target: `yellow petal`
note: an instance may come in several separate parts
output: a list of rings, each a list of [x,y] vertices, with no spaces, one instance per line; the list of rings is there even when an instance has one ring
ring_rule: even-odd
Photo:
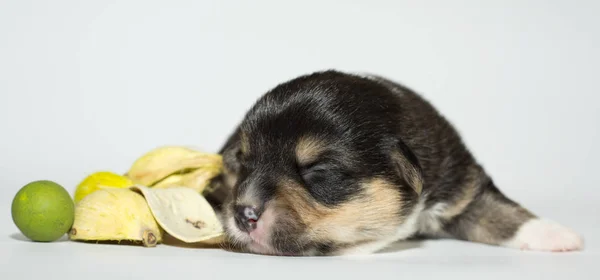
[[[88,195],[79,202],[75,208],[75,219],[69,237],[71,240],[94,241],[140,241],[146,246],[151,248],[162,241],[162,233],[152,214],[144,197],[138,193],[128,188],[123,189],[113,188],[107,189],[100,189]]]
[[[181,187],[185,187],[193,189],[198,193],[202,193],[206,187],[210,184],[210,180],[218,175],[221,171],[220,166],[206,166],[185,174],[175,174],[168,177],[152,186],[152,188],[160,188]]]
[[[134,184],[131,180],[126,177],[112,172],[104,171],[99,171],[101,172],[96,172],[88,176],[81,181],[76,188],[74,195],[74,202],[77,203],[82,199],[88,195],[100,189],[107,188],[128,188]]]
[[[201,194],[190,188],[182,187],[175,187],[160,189],[150,188],[138,185],[131,188],[138,190],[144,195],[153,214],[159,225],[169,234],[179,240],[189,243],[194,243],[206,241],[213,242],[224,235],[223,227],[211,206]]]
[[[145,154],[135,161],[127,173],[128,177],[138,184],[146,186],[151,186],[170,175],[187,170],[191,170],[199,168],[212,168],[216,166],[220,169],[222,163],[222,159],[220,155],[201,152],[190,148],[179,146],[163,146],[155,149]]]

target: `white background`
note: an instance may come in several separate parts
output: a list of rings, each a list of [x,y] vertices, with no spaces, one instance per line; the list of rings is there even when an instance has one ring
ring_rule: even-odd
[[[597,263],[600,246],[598,147],[600,124],[600,54],[600,1],[532,1],[514,0],[492,1],[207,1],[57,1],[1,0],[0,5],[0,248],[0,279],[84,279],[127,278],[133,274],[144,278],[233,276],[237,279],[335,277],[378,278],[478,276],[493,278],[569,277],[575,279],[598,278],[590,264]],[[20,187],[31,181],[41,179],[55,180],[72,192],[76,184],[89,173],[101,170],[124,172],[136,158],[153,147],[171,144],[196,146],[215,153],[246,110],[263,93],[280,82],[302,74],[330,68],[348,71],[373,72],[397,80],[420,92],[457,126],[466,142],[504,192],[539,214],[566,224],[584,235],[586,250],[568,255],[524,252],[451,241],[431,241],[406,250],[356,259],[338,258],[299,259],[241,255],[215,250],[194,250],[163,246],[152,249],[124,246],[107,246],[61,242],[41,244],[24,240],[10,219],[10,202]]]

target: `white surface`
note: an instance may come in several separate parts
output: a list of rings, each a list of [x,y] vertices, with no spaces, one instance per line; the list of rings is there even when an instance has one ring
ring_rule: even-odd
[[[600,218],[598,169],[600,116],[598,74],[600,70],[600,1],[373,1],[295,1],[117,1],[51,1],[5,0],[0,2],[0,209],[0,279],[127,279],[133,275],[147,279],[194,277],[237,276],[230,279],[333,278],[417,278],[428,275],[449,278],[516,279],[598,279]],[[29,181],[46,178],[57,181],[72,191],[75,184],[90,172],[104,169],[122,172],[143,152],[163,144],[196,145],[215,152],[256,97],[277,83],[301,74],[332,67],[343,70],[375,72],[402,82],[424,94],[460,129],[467,143],[503,191],[537,213],[572,227],[586,238],[586,251],[566,254],[532,253],[450,241],[432,241],[408,250],[362,258],[328,258],[306,259],[251,256],[215,251],[183,249],[163,246],[151,249],[122,246],[106,246],[65,242],[41,244],[22,241],[10,218],[10,201],[18,189]]]

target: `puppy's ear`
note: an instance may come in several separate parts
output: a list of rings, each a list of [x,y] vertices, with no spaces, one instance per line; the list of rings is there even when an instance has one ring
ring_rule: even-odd
[[[239,170],[240,169],[239,156],[242,147],[241,143],[240,130],[238,127],[229,137],[224,145],[218,153],[222,156],[223,162],[223,172],[212,179],[208,186],[203,193],[205,197],[214,209],[221,210],[222,205],[225,201],[230,193],[237,179]]]
[[[240,128],[238,127],[229,137],[224,145],[218,153],[222,155],[224,168],[229,172],[238,172],[239,168],[239,161],[241,154],[247,145]]]
[[[392,153],[392,161],[396,170],[398,174],[406,183],[409,186],[415,191],[417,195],[421,195],[423,184],[423,175],[422,168],[416,156],[408,146],[399,138],[395,145],[395,149]]]

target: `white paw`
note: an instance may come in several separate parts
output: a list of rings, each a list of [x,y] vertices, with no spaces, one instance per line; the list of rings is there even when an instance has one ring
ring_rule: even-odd
[[[507,247],[516,248],[524,250],[561,252],[570,251],[574,251],[583,249],[583,240],[581,236],[570,229],[553,221],[541,219],[534,219],[522,225],[520,229],[517,232],[514,238],[502,244]]]

